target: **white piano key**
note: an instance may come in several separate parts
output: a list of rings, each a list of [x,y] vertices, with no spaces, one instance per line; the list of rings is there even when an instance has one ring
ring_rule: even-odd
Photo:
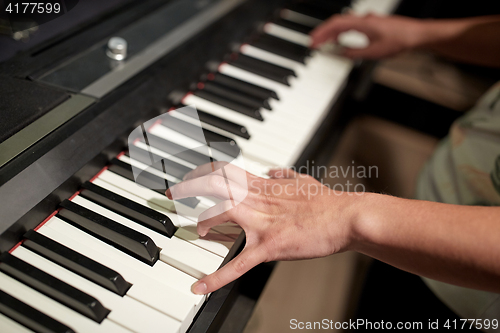
[[[212,228],[205,237],[201,238],[200,237],[197,232],[196,227],[188,227],[180,228],[176,231],[175,236],[203,249],[219,256],[225,258],[232,247],[234,243],[234,239],[230,238],[227,236],[219,232],[215,232],[218,228]]]
[[[262,138],[262,131],[259,131],[253,135],[250,131],[251,137],[249,140],[239,137],[231,133],[225,131],[217,127],[201,122],[202,127],[235,140],[239,147],[248,155],[250,155],[257,159],[267,160],[271,164],[281,163],[285,159],[287,154],[286,149],[279,144],[274,143],[275,140],[271,141],[268,136]],[[172,116],[194,124],[196,120],[174,111],[170,112]]]
[[[290,21],[311,27],[315,27],[323,23],[323,21],[319,19],[300,13],[287,9],[283,9],[280,13],[281,17]]]
[[[174,204],[174,201],[168,199],[165,195],[141,186],[123,177],[108,170],[106,170],[99,175],[98,179],[102,180],[122,189],[130,193],[140,197],[159,206],[161,206],[170,211],[174,212],[191,220],[196,222],[200,213],[209,208],[201,203],[199,203],[194,209],[177,201]]]
[[[12,251],[13,255],[78,289],[96,298],[107,308],[111,310],[107,318],[108,319],[135,332],[179,332],[181,328],[181,322],[127,296],[121,297],[68,270],[21,246]]]
[[[196,222],[176,214],[168,210],[161,206],[159,206],[153,202],[144,199],[124,190],[109,183],[96,178],[93,183],[106,189],[110,191],[120,195],[128,199],[145,206],[167,215],[172,221],[175,226],[178,227],[190,225],[196,225]]]
[[[208,234],[206,239],[213,239],[213,241],[200,239],[196,232],[196,227],[186,227],[177,229],[174,237],[180,238],[208,251],[218,255],[224,258],[227,254],[233,243],[233,240],[216,231],[211,231],[209,236]],[[158,247],[163,248],[167,247],[166,243],[171,241],[171,239],[135,222],[128,219],[99,205],[92,202],[80,196],[76,196],[72,201],[88,209],[146,235],[152,239]],[[168,257],[170,253],[163,253],[163,255]]]
[[[269,34],[289,41],[303,46],[308,47],[311,45],[311,37],[308,35],[280,26],[273,23],[266,23],[264,27],[264,31]]]
[[[180,291],[186,286],[175,281],[172,277],[176,273],[172,271],[171,275],[164,275],[163,269],[169,269],[161,266],[166,264],[158,261],[154,266],[149,266],[113,247],[93,237],[57,218],[52,218],[37,231],[42,234],[76,251],[117,271],[128,281],[133,285],[126,294],[131,297],[151,306],[162,312],[179,320],[192,316],[203,300],[189,290]],[[193,280],[190,276],[186,281],[192,282]]]
[[[181,182],[182,180],[175,177],[174,176],[151,167],[143,163],[129,157],[125,155],[121,155],[118,159],[137,168],[150,173],[159,177],[166,179],[170,182],[177,183]],[[204,206],[210,207],[214,205],[220,201],[215,201],[211,199],[203,197],[196,197]],[[152,149],[147,149],[153,153]],[[158,154],[156,155],[163,156]]]
[[[9,333],[33,333],[33,331],[29,329],[15,321],[4,315],[0,313],[0,327],[2,330],[2,332]]]
[[[6,293],[18,299],[32,307],[73,329],[78,332],[115,333],[125,333],[131,331],[105,318],[100,324],[88,318],[57,302],[9,276],[0,272],[0,289]]]

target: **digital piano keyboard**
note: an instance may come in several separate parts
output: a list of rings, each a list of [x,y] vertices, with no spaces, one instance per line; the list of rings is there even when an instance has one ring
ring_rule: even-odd
[[[207,296],[193,295],[189,289],[195,281],[215,271],[235,256],[244,244],[244,233],[237,225],[229,223],[217,227],[201,240],[196,233],[197,216],[215,202],[208,198],[192,198],[174,203],[154,186],[167,180],[172,183],[180,182],[186,173],[207,161],[241,159],[248,171],[263,177],[271,166],[299,166],[321,147],[320,133],[330,130],[356,63],[325,50],[310,50],[309,31],[333,14],[349,9],[359,14],[373,12],[384,14],[394,11],[398,1],[380,0],[253,1],[235,0],[178,0],[131,3],[91,25],[83,26],[57,42],[19,55],[0,64],[4,93],[8,84],[15,92],[1,99],[45,105],[46,112],[0,143],[0,251],[0,332],[215,332],[220,328],[237,292],[237,281]],[[165,112],[169,119],[146,128],[148,138],[133,140],[134,154],[130,153],[125,140],[133,128]],[[108,49],[108,39],[114,36],[122,37],[129,45],[124,60],[110,59],[123,51]],[[205,154],[191,149],[204,141],[232,143]],[[148,154],[153,154],[167,164],[166,171],[148,168]],[[201,124],[205,137],[201,140],[184,129]],[[144,169],[145,187],[135,181],[133,168]],[[198,112],[199,122],[188,112],[182,112],[184,106],[195,106]]]

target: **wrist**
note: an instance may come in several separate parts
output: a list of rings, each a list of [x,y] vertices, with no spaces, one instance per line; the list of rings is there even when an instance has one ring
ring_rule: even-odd
[[[355,213],[351,217],[351,239],[349,249],[354,251],[361,252],[368,247],[381,241],[384,231],[383,223],[385,219],[382,215],[386,209],[379,209],[379,207],[386,207],[391,196],[373,193],[364,193],[360,198],[355,209]]]

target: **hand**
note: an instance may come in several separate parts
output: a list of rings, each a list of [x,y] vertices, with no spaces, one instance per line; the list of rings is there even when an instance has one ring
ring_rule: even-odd
[[[374,59],[383,58],[395,55],[401,52],[417,47],[422,36],[421,29],[421,21],[414,19],[399,16],[383,17],[369,14],[365,16],[343,15],[335,15],[319,26],[311,32],[312,41],[312,47],[316,47],[328,41],[332,41],[337,42],[339,34],[351,30],[355,30],[364,34],[368,37],[370,44],[365,48],[359,49],[349,48],[345,48],[342,55],[351,58],[359,58]]]
[[[246,235],[246,244],[241,253],[226,265],[214,273],[203,278],[193,285],[192,291],[197,294],[205,294],[218,289],[237,278],[261,262],[301,259],[320,257],[347,250],[352,242],[352,224],[355,210],[354,205],[360,203],[361,197],[357,194],[333,191],[310,176],[299,174],[291,170],[272,170],[268,173],[272,179],[264,179],[253,175],[233,165],[221,162],[216,162],[198,167],[187,175],[184,181],[170,188],[166,193],[169,198],[178,199],[195,196],[213,196],[224,200],[200,214],[197,230],[202,237],[213,227],[231,220],[242,227]],[[228,193],[228,185],[232,196],[244,198],[239,204],[235,204]]]

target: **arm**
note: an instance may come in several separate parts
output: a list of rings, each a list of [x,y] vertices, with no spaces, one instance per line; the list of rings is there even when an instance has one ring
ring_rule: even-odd
[[[340,33],[350,30],[356,30],[366,34],[371,44],[363,49],[346,49],[344,55],[351,58],[369,58],[373,59],[388,57],[406,51],[416,49],[426,49],[458,61],[493,67],[500,67],[500,16],[488,16],[459,19],[435,20],[431,19],[425,20],[414,19],[400,16],[382,17],[371,15],[360,17],[349,15],[335,15],[312,32],[313,46],[317,47],[323,43],[331,40],[336,41]]]
[[[188,175],[187,180],[176,185],[167,191],[167,197],[180,198],[198,195],[212,195],[225,200],[201,214],[199,218],[198,231],[201,236],[205,235],[211,227],[230,221],[238,223],[245,231],[247,240],[244,250],[223,268],[201,280],[193,286],[193,292],[205,294],[213,291],[234,280],[258,264],[266,261],[303,259],[326,256],[334,253],[351,250],[363,253],[405,270],[442,281],[474,288],[499,292],[500,264],[500,207],[470,207],[402,199],[380,194],[336,192],[324,186],[313,178],[290,171],[273,170],[269,174],[276,179],[264,179],[245,173],[232,172],[234,166],[219,164],[214,173],[209,164],[198,168]],[[237,206],[228,197],[227,183],[233,193],[244,199]],[[245,192],[245,185],[248,190],[246,197],[240,194]],[[225,175],[221,172],[220,167],[225,167]]]

